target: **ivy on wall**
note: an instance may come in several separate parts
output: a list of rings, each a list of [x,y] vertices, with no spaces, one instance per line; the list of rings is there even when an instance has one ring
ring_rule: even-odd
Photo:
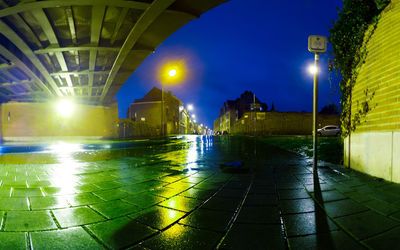
[[[341,79],[339,83],[341,98],[341,108],[342,112],[341,116],[342,132],[342,136],[346,137],[350,132],[355,130],[356,126],[360,123],[362,118],[373,108],[369,104],[375,93],[367,89],[364,91],[365,99],[362,103],[357,102],[357,112],[351,115],[351,94],[358,75],[358,71],[360,67],[364,62],[367,54],[366,45],[376,28],[381,12],[390,2],[390,0],[344,0],[342,9],[338,11],[338,19],[333,22],[329,30],[329,34],[328,40],[332,46],[332,51],[329,53],[331,58],[329,68],[330,71],[335,71],[337,75],[341,74]]]

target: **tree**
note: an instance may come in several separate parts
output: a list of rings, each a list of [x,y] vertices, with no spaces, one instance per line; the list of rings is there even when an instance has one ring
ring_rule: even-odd
[[[322,114],[339,114],[339,110],[338,106],[334,105],[336,104],[331,103],[331,104],[325,106],[321,109],[319,113]]]

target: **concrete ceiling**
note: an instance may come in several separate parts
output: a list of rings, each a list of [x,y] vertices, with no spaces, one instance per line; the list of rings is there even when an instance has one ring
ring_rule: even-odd
[[[46,0],[42,1],[22,0],[0,0],[0,101],[41,101],[51,98],[66,96],[72,97],[82,103],[95,104],[108,104],[112,102],[115,95],[128,78],[149,54],[154,52],[156,48],[169,36],[188,22],[199,17],[203,13],[216,6],[229,0],[139,0],[135,1],[121,0]]]

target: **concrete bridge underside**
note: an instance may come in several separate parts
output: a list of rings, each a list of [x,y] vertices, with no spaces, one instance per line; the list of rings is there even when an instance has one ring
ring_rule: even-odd
[[[171,34],[188,22],[198,17],[203,13],[227,0],[140,0],[134,1],[124,0],[46,0],[42,1],[28,0],[0,0],[0,102],[16,101],[21,102],[38,102],[56,97],[72,97],[79,102],[84,104],[109,105],[120,88],[145,58],[151,53]]]

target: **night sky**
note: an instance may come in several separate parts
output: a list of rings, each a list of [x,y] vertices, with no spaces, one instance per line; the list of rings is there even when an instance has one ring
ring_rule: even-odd
[[[313,80],[307,69],[308,65],[313,63],[314,55],[307,50],[308,35],[328,35],[329,26],[337,17],[337,8],[342,6],[341,0],[290,0],[286,1],[246,0],[232,0],[207,12],[198,19],[191,21],[171,36],[146,59],[115,96],[119,104],[119,116],[125,119],[128,106],[135,99],[143,97],[153,86],[161,87],[157,77],[157,68],[161,61],[171,58],[171,60],[182,60],[186,63],[185,79],[178,84],[166,86],[165,90],[169,90],[186,104],[193,104],[195,108],[194,112],[197,121],[211,127],[213,122],[219,115],[219,110],[227,99],[237,99],[245,90],[253,91],[259,99],[270,107],[273,102],[277,111],[303,111],[312,112]],[[327,54],[321,56],[320,63],[321,69],[319,85],[319,109],[332,102],[339,106],[338,80],[335,75],[327,70]]]

